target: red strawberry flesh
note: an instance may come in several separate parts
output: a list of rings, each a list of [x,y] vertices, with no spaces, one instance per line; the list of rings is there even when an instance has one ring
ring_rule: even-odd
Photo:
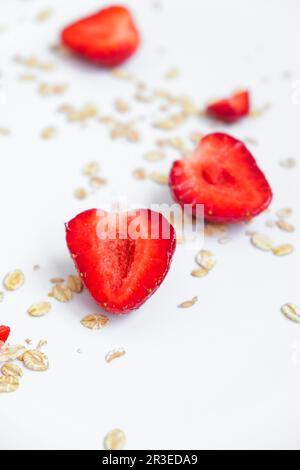
[[[78,215],[66,225],[66,234],[67,244],[76,266],[86,287],[96,301],[106,310],[113,313],[126,313],[141,306],[155,291],[160,285],[168,272],[176,244],[175,233],[173,228],[162,215],[149,210],[143,209],[130,213],[122,213],[117,216],[117,225],[116,237],[112,236],[110,232],[108,237],[107,225],[111,222],[112,213],[92,209]],[[136,235],[135,227],[141,234]],[[150,236],[155,232],[156,238]]]
[[[121,6],[112,6],[101,10],[97,13],[82,19],[66,27],[62,32],[61,37],[64,44],[76,53],[94,62],[106,67],[113,67],[119,65],[129,58],[138,48],[140,41],[139,33],[135,25],[129,10]]]
[[[250,108],[250,99],[248,91],[240,91],[231,96],[230,98],[219,100],[208,105],[206,109],[207,115],[213,118],[229,123],[235,122],[249,114]]]
[[[1,342],[5,343],[7,340],[10,334],[10,328],[7,326],[2,325],[1,327],[0,325],[0,342]]]
[[[176,161],[173,165],[170,175],[169,184],[174,197],[181,205],[192,204],[194,214],[196,214],[196,204],[204,204],[204,214],[206,220],[214,222],[239,222],[248,220],[265,210],[272,201],[272,191],[264,175],[257,165],[254,158],[242,142],[226,134],[215,133],[206,136],[201,140],[196,151],[192,157]]]

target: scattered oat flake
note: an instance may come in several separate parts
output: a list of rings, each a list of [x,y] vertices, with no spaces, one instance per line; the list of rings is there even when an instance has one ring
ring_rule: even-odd
[[[22,345],[12,345],[14,346],[5,345],[0,352],[0,363],[14,361],[15,359],[19,359],[26,351],[26,348]]]
[[[32,349],[34,350],[29,350],[24,353],[23,358],[23,362],[25,366],[26,367],[31,370],[36,371],[44,371],[48,369],[49,367],[49,362],[48,358],[45,354],[40,351],[36,350]]]
[[[57,129],[53,127],[48,127],[44,129],[43,129],[41,133],[41,135],[42,139],[47,140],[49,140],[56,137],[58,133]]]
[[[216,264],[216,260],[215,256],[211,251],[207,250],[200,250],[198,254],[196,256],[196,261],[199,266],[209,271],[213,269]]]
[[[97,176],[92,176],[89,181],[90,185],[94,188],[99,188],[106,185],[107,184],[107,180],[104,178]]]
[[[280,230],[291,233],[295,231],[295,229],[293,225],[287,222],[283,219],[279,219],[276,223],[277,226]]]
[[[74,195],[76,199],[81,200],[85,199],[88,195],[87,191],[83,188],[78,188],[74,191]]]
[[[81,320],[81,324],[85,327],[87,328],[96,330],[97,329],[101,329],[107,326],[109,322],[109,318],[106,316],[102,314],[91,314],[86,316]]]
[[[149,151],[144,154],[144,159],[151,162],[155,162],[163,160],[165,158],[165,154],[163,152],[157,151]]]
[[[48,302],[40,302],[30,306],[28,310],[27,309],[28,314],[34,317],[37,317],[42,316],[48,313],[51,309],[51,304]]]
[[[257,248],[264,251],[271,251],[274,245],[273,241],[267,236],[262,234],[256,233],[254,233],[251,237],[251,243]]]
[[[191,273],[192,276],[198,278],[204,277],[208,275],[209,271],[209,270],[202,267],[199,268],[194,270]]]
[[[147,171],[145,169],[141,168],[138,168],[133,171],[133,177],[138,180],[145,180],[147,177]]]
[[[293,213],[293,209],[289,208],[283,208],[276,212],[276,216],[281,219],[282,218],[286,218],[290,217]]]
[[[100,168],[99,163],[95,161],[91,161],[84,166],[83,171],[83,175],[91,177],[97,175],[100,170]]]
[[[64,278],[60,277],[53,277],[55,278],[51,278],[50,281],[51,283],[55,284],[59,284],[64,282]]]
[[[282,160],[280,162],[280,166],[285,169],[292,169],[296,167],[297,163],[295,159],[291,158],[286,158],[288,159]]]
[[[31,345],[32,344],[32,340],[28,338],[26,338],[25,341],[26,344]]]
[[[289,319],[295,322],[300,323],[300,309],[295,305],[291,303],[287,303],[281,307],[281,312]]]
[[[277,246],[272,249],[274,255],[281,257],[282,256],[286,256],[290,254],[294,251],[294,249],[293,245],[289,244],[284,244]]]
[[[11,129],[0,127],[0,135],[5,136],[9,135],[11,131],[9,130]]]
[[[165,78],[168,79],[173,79],[178,78],[180,74],[180,70],[177,68],[172,68],[168,70],[165,74]]]
[[[12,363],[7,363],[2,366],[1,371],[4,376],[18,377],[22,377],[23,376],[23,372],[21,368],[17,365]]]
[[[39,87],[38,92],[39,90],[39,94],[43,96],[47,96],[61,94],[67,91],[68,87],[66,84],[55,84],[53,85],[45,83],[42,83]]]
[[[124,447],[126,443],[126,438],[125,434],[122,430],[118,429],[114,429],[108,433],[105,437],[104,442],[104,448],[107,450],[122,450]]]
[[[116,350],[110,351],[108,352],[105,357],[105,361],[108,363],[112,362],[114,359],[119,358],[125,355],[126,353],[126,351],[122,349],[118,349],[120,350]]]
[[[119,79],[126,80],[131,80],[132,78],[132,76],[127,72],[124,69],[117,67],[113,69],[112,70],[111,72],[113,76]]]
[[[116,110],[121,113],[126,113],[130,111],[130,107],[126,101],[120,98],[118,100],[117,98],[114,104]]]
[[[67,281],[67,285],[70,290],[75,293],[81,293],[83,289],[83,284],[81,279],[80,276],[76,275],[69,275]]]
[[[51,17],[52,13],[52,10],[50,9],[44,9],[39,12],[38,13],[36,17],[36,21],[41,22],[43,22],[47,20]]]
[[[195,305],[195,304],[198,300],[198,297],[196,296],[194,297],[190,300],[185,301],[178,305],[179,308],[189,308]]]
[[[169,178],[168,175],[162,173],[156,172],[154,172],[150,174],[149,177],[153,182],[163,185],[167,185],[168,183]]]
[[[4,298],[4,292],[1,291],[0,294],[0,302],[2,302]]]
[[[223,234],[227,232],[228,228],[226,224],[218,223],[205,223],[204,230],[205,237],[206,236],[210,236],[219,235]]]
[[[36,347],[36,351],[37,349],[38,351],[48,344],[46,340],[40,340],[37,345]]]
[[[2,375],[4,376],[0,376],[0,393],[7,393],[16,391],[19,387],[19,381],[17,377],[10,376],[6,376]]]
[[[19,78],[21,81],[30,82],[34,81],[38,78],[35,75],[27,73],[28,74],[21,74],[19,77]]]
[[[68,286],[61,284],[55,284],[50,294],[52,295],[50,296],[61,302],[67,302],[71,300],[73,296],[72,292]]]
[[[5,288],[9,291],[14,291],[22,287],[25,281],[24,274],[19,270],[15,270],[15,271],[8,273],[4,279],[3,283],[4,283]]]

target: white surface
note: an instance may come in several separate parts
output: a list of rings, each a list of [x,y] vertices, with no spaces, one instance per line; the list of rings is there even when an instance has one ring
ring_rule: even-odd
[[[2,73],[2,97],[0,127],[11,127],[12,135],[0,138],[1,275],[20,267],[26,275],[26,285],[16,293],[7,293],[0,307],[0,323],[12,326],[11,344],[28,339],[48,339],[47,353],[51,363],[50,371],[41,374],[25,371],[20,390],[13,394],[0,396],[0,449],[101,449],[104,435],[113,427],[120,427],[127,433],[127,449],[300,448],[299,431],[300,364],[299,357],[300,326],[286,320],[280,313],[280,306],[286,302],[299,303],[299,233],[289,235],[266,227],[264,223],[278,209],[287,206],[295,209],[293,220],[299,230],[299,168],[290,171],[280,168],[278,160],[299,155],[300,105],[292,105],[292,81],[299,78],[300,5],[298,0],[225,0],[163,0],[161,9],[155,9],[150,1],[130,2],[143,37],[143,44],[137,55],[126,65],[126,69],[153,86],[169,87],[175,93],[189,93],[201,106],[212,97],[225,95],[239,85],[251,88],[255,108],[271,102],[272,108],[259,119],[248,119],[228,130],[237,138],[254,137],[259,143],[251,148],[271,183],[275,194],[271,215],[264,215],[251,223],[250,228],[272,234],[276,241],[291,241],[297,249],[292,256],[281,259],[253,248],[244,234],[245,227],[235,228],[232,243],[221,247],[214,238],[205,242],[218,256],[218,267],[206,279],[193,279],[189,273],[194,267],[194,253],[179,245],[169,275],[157,293],[138,311],[122,318],[113,318],[109,328],[95,332],[82,328],[80,318],[99,309],[85,292],[66,305],[53,301],[53,312],[40,319],[29,318],[25,310],[34,302],[47,298],[50,277],[66,275],[74,270],[65,245],[63,223],[80,211],[127,193],[130,201],[144,203],[170,201],[168,188],[134,181],[131,176],[132,169],[142,165],[167,171],[176,154],[170,151],[166,162],[156,164],[144,163],[142,156],[163,133],[142,122],[139,128],[144,137],[139,145],[110,140],[104,127],[90,122],[85,129],[67,123],[56,111],[60,103],[69,102],[80,106],[88,102],[98,103],[103,113],[111,113],[113,99],[132,95],[132,85],[115,80],[106,72],[78,61],[53,56],[48,49],[57,39],[60,28],[77,17],[96,10],[105,3],[99,0],[71,1],[1,0],[0,23],[8,26],[7,32],[0,34],[0,69]],[[74,189],[86,183],[80,171],[84,163],[95,159],[100,161],[103,176],[109,178],[110,186],[81,203],[72,197]],[[58,68],[53,74],[32,71],[40,78],[37,83],[22,83],[17,78],[25,69],[11,60],[15,54],[38,56],[42,60],[53,60]],[[42,82],[69,83],[70,90],[63,96],[43,98],[36,92],[37,84]],[[190,130],[227,129],[221,126],[214,127],[201,119],[173,133],[188,137]],[[108,365],[104,360],[105,354],[115,347],[124,347],[128,355]],[[44,6],[53,8],[54,16],[43,24],[35,23],[32,19]],[[40,130],[50,125],[59,127],[59,136],[51,141],[40,140]],[[164,81],[165,70],[177,65],[182,71],[181,77],[171,82]],[[177,309],[177,304],[198,294],[199,302],[190,310]],[[135,115],[149,115],[147,106],[137,105]],[[33,272],[33,264],[41,264],[41,271]],[[166,52],[162,55],[157,52],[162,46]]]

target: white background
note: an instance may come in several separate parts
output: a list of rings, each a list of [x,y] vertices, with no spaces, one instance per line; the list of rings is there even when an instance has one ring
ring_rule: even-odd
[[[107,130],[95,122],[83,128],[68,123],[56,110],[64,101],[80,106],[90,102],[97,104],[104,115],[112,112],[114,98],[132,96],[131,84],[117,80],[108,72],[73,59],[54,56],[48,48],[57,41],[60,29],[74,19],[96,10],[106,3],[100,0],[0,0],[0,23],[8,29],[0,35],[1,104],[0,127],[10,127],[12,135],[0,138],[1,276],[16,268],[22,269],[26,277],[25,287],[14,293],[7,293],[0,307],[0,323],[12,327],[11,343],[45,339],[51,367],[47,373],[25,372],[18,392],[0,396],[0,449],[102,449],[103,436],[112,428],[119,427],[127,434],[127,449],[299,448],[300,326],[285,319],[279,311],[284,302],[299,303],[299,168],[285,171],[278,162],[289,157],[299,159],[300,106],[292,102],[293,80],[299,79],[300,5],[298,0],[184,0],[163,0],[159,9],[149,0],[125,2],[132,8],[143,37],[142,48],[124,68],[153,87],[163,87],[175,93],[189,93],[201,107],[212,97],[226,95],[239,86],[250,88],[256,109],[270,102],[272,107],[258,119],[248,119],[232,127],[214,126],[200,118],[173,134],[188,136],[190,131],[226,130],[238,138],[255,137],[257,144],[250,147],[271,183],[275,194],[271,214],[261,216],[248,227],[242,226],[232,230],[233,241],[223,247],[214,239],[206,239],[206,246],[216,253],[218,265],[206,279],[191,278],[195,253],[179,245],[169,275],[159,290],[140,310],[123,317],[113,317],[110,326],[102,331],[91,331],[80,326],[80,318],[99,309],[85,292],[66,305],[53,300],[52,313],[40,319],[29,318],[25,310],[34,302],[47,299],[50,277],[68,275],[74,270],[64,240],[64,223],[82,210],[116,200],[120,194],[126,194],[132,203],[170,202],[169,190],[150,181],[143,183],[132,180],[131,171],[139,166],[167,171],[177,154],[169,150],[166,161],[156,164],[144,162],[142,156],[163,133],[142,121],[139,129],[144,138],[137,144],[109,140]],[[72,197],[74,189],[85,184],[81,171],[83,165],[92,160],[100,161],[103,176],[109,180],[109,186],[81,202]],[[245,235],[246,228],[268,233],[278,242],[292,242],[296,250],[292,256],[281,258],[254,249]],[[17,78],[26,70],[11,59],[16,55],[33,55],[57,65],[55,73],[35,72],[39,80],[23,84]],[[293,208],[296,233],[291,235],[265,227],[265,220],[274,218],[274,211],[287,206]],[[69,91],[63,96],[43,98],[36,92],[40,82],[69,84]],[[128,355],[109,364],[103,360],[107,351],[124,346]],[[40,131],[50,124],[59,128],[58,138],[43,142]],[[44,7],[53,8],[53,17],[44,23],[34,22],[35,15]],[[164,79],[165,71],[174,66],[181,68],[181,77],[171,82]],[[199,302],[190,310],[177,309],[177,304],[197,295]],[[153,117],[146,106],[136,105],[135,116]],[[32,271],[35,264],[42,265],[39,271]]]

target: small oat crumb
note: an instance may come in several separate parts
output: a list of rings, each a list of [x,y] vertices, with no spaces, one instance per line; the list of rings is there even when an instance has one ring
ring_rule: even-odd
[[[105,437],[104,442],[104,448],[107,450],[122,450],[124,447],[126,443],[126,437],[124,432],[120,429],[114,429],[108,433]]]
[[[97,189],[101,187],[106,185],[107,184],[107,180],[106,179],[99,176],[92,176],[91,178],[90,176],[89,182],[92,187]]]
[[[88,195],[87,191],[83,188],[77,188],[74,192],[74,197],[79,200],[81,200],[86,199]]]
[[[272,249],[274,255],[277,256],[281,257],[282,256],[286,256],[292,253],[293,253],[294,249],[293,245],[289,244],[283,244],[278,246],[277,246]]]
[[[119,358],[125,355],[126,353],[126,351],[122,349],[118,349],[120,350],[116,350],[110,351],[108,352],[105,357],[105,361],[108,363],[112,362],[114,359]]]
[[[4,283],[5,288],[9,291],[14,291],[22,287],[25,281],[24,274],[19,270],[15,270],[15,271],[8,273],[4,279],[3,283]]]
[[[6,136],[10,134],[11,133],[10,129],[6,128],[0,127],[0,135],[2,136]]]
[[[52,139],[56,137],[58,133],[57,129],[53,127],[48,127],[43,130],[42,129],[41,135],[42,139],[47,140],[48,140]]]
[[[185,301],[178,305],[179,308],[189,308],[195,305],[195,304],[198,300],[198,297],[196,296],[194,297],[190,300]]]
[[[168,175],[162,173],[156,172],[154,172],[150,174],[149,177],[153,182],[163,185],[167,185],[168,183],[169,178]]]
[[[163,152],[159,151],[149,151],[144,154],[144,159],[151,162],[155,162],[163,160],[165,158],[165,154]]]
[[[282,160],[280,162],[280,166],[285,169],[292,169],[296,167],[297,163],[295,159],[291,158],[286,158],[288,159]]]
[[[145,180],[147,177],[147,173],[145,169],[141,168],[138,168],[133,171],[133,177],[137,180]]]
[[[126,113],[130,111],[130,107],[126,101],[120,98],[115,101],[115,108],[118,112],[122,113]]]
[[[165,74],[165,78],[168,79],[174,79],[178,78],[180,74],[180,70],[177,68],[172,68],[168,70]]]
[[[46,340],[40,340],[37,345],[36,350],[38,350],[38,351],[48,344]]]
[[[281,219],[287,218],[291,216],[293,213],[293,209],[289,208],[283,208],[276,212],[276,216]]]
[[[40,11],[39,11],[36,17],[36,21],[39,22],[43,22],[47,20],[51,17],[52,13],[52,10],[50,9],[44,9]]]
[[[91,161],[84,166],[83,170],[83,174],[86,176],[90,177],[95,176],[99,173],[100,169],[99,163],[95,161]]]
[[[0,302],[2,302],[4,298],[4,292],[1,291],[0,294]]]

